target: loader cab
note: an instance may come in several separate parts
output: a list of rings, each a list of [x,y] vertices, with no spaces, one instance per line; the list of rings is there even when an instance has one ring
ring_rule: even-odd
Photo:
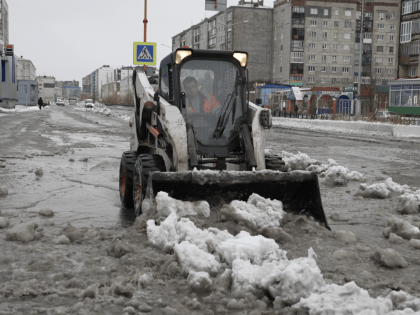
[[[204,154],[214,153],[227,155],[239,145],[240,123],[244,121],[247,114],[246,97],[246,73],[247,53],[243,52],[204,50],[178,49],[161,61],[160,71],[159,94],[171,104],[178,107],[187,124],[193,125],[199,153]],[[219,127],[216,135],[214,131]]]

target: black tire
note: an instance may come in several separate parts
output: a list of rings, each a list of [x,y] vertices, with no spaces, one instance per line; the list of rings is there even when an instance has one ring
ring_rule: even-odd
[[[158,155],[142,154],[137,157],[134,169],[133,186],[133,193],[132,191],[133,199],[133,203],[136,216],[142,215],[142,202],[145,197],[147,186],[148,181],[150,173],[156,171],[163,172],[166,170],[165,163],[162,156]]]
[[[120,165],[119,178],[119,190],[121,203],[127,208],[133,208],[133,181],[134,167],[137,156],[136,152],[127,151],[122,154]]]
[[[282,159],[282,157],[278,155],[271,154],[265,156],[266,169],[268,170],[272,170],[286,172],[288,169],[285,163]]]

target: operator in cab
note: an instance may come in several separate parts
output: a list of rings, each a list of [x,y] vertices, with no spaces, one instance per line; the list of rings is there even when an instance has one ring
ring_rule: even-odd
[[[212,94],[206,91],[202,92],[199,91],[198,86],[197,80],[193,77],[189,76],[183,80],[183,84],[186,94],[186,108],[188,114],[197,113],[216,113],[220,108],[220,104]]]

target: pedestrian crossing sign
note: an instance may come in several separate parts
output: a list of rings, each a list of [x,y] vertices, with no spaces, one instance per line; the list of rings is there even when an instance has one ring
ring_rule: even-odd
[[[156,43],[144,42],[134,42],[133,57],[133,63],[137,65],[156,65]]]

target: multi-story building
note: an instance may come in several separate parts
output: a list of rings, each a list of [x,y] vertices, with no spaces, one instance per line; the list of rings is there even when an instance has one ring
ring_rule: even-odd
[[[101,91],[102,89],[102,85],[115,81],[115,76],[114,69],[108,65],[105,65],[97,69],[82,79],[82,88],[81,93],[87,95],[95,101],[100,100],[102,95]]]
[[[8,5],[6,0],[0,0],[0,50],[2,53],[4,46],[9,44],[9,23],[8,18],[9,20],[8,13]]]
[[[72,80],[74,81],[56,81],[56,87],[61,88],[65,86],[78,87],[79,87],[79,81]]]
[[[22,80],[33,81],[36,79],[36,69],[33,64],[31,60],[20,57],[21,58],[17,58],[17,79],[18,81]]]
[[[245,4],[243,0],[240,0],[238,5],[230,7],[224,12],[219,13],[210,18],[208,18],[186,30],[172,37],[172,50],[185,46],[195,49],[248,51],[249,56],[248,63],[249,75],[249,79],[252,86],[256,82],[267,82],[271,80],[272,46],[272,30],[273,9],[271,8],[262,6],[260,1],[253,6]]]
[[[366,2],[365,9],[364,37],[361,44],[360,38],[361,8],[356,1],[345,1],[277,0],[274,4],[274,26],[273,65],[272,82],[309,87],[333,87],[353,89],[357,82],[359,59],[359,45],[363,44],[362,65],[362,84],[366,86],[371,84],[386,85],[387,80],[395,78],[397,67],[397,47],[399,2],[395,0],[387,0],[379,3],[373,2]]]
[[[128,77],[132,76],[133,70],[135,69],[131,66],[127,66],[129,67],[123,67],[114,69],[114,79],[115,81],[119,81]]]
[[[38,87],[38,97],[42,97],[44,103],[51,102],[55,101],[55,77],[51,76],[38,76],[37,75],[36,80]]]

